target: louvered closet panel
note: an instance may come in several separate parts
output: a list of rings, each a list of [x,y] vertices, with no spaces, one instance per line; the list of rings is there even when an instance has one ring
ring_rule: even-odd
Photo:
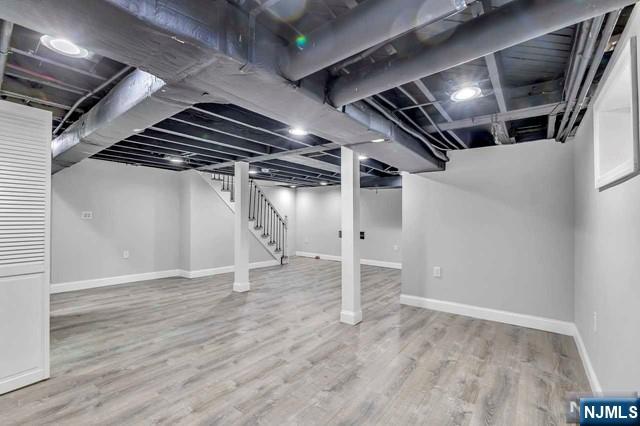
[[[49,372],[49,222],[50,189],[51,113],[22,105],[0,101],[0,394],[48,378]]]
[[[51,139],[42,125],[42,117],[38,113],[35,117],[32,110],[18,105],[5,103],[4,108],[0,108],[0,277],[35,272],[43,272],[45,268],[47,212],[50,168],[50,152],[43,142]]]

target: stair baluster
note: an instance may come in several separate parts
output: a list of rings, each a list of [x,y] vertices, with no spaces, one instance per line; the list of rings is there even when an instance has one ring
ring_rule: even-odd
[[[254,222],[253,226],[256,231],[262,230],[261,238],[267,239],[267,245],[273,247],[273,253],[280,253],[280,260],[282,264],[286,260],[287,220],[282,217],[263,191],[253,180],[250,180],[249,191],[249,220]],[[211,173],[211,179],[222,182],[222,191],[226,192],[230,192],[230,200],[234,203],[235,191],[235,180],[234,175],[218,173]]]

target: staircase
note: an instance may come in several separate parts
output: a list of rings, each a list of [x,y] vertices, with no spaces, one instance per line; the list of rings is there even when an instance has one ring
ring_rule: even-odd
[[[287,219],[281,215],[267,197],[263,190],[250,178],[249,187],[249,230],[258,241],[263,245],[273,258],[284,264],[288,261],[286,249],[287,233]],[[201,177],[208,183],[231,210],[235,213],[234,190],[234,176],[220,173],[206,173],[200,172]]]

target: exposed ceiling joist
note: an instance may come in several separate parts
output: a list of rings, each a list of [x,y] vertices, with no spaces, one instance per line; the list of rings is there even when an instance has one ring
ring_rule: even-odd
[[[432,102],[434,107],[447,122],[453,121],[450,115],[433,94],[422,80],[415,80],[414,83],[421,93],[426,97],[429,102]],[[461,145],[468,148],[468,146],[456,133],[452,131],[448,131],[448,134]]]
[[[207,2],[188,0],[158,2],[154,0],[106,0],[91,2],[79,2],[70,9],[67,0],[22,0],[0,9],[0,18],[4,18],[45,34],[65,33],[75,40],[81,40],[85,48],[125,64],[143,68],[166,82],[166,96],[184,109],[199,103],[225,102],[231,103],[291,126],[304,126],[310,133],[342,145],[364,142],[384,137],[324,102],[323,89],[312,79],[295,86],[280,75],[277,60],[286,50],[286,45],[258,21],[254,29],[255,38],[246,36],[250,27],[248,13],[233,3],[221,0]],[[421,159],[423,170],[439,170],[444,165],[428,156]],[[120,128],[146,128],[153,124],[133,125],[132,120],[122,118],[128,124]],[[69,155],[59,167],[71,164],[80,159],[80,155]],[[113,138],[107,134],[107,125],[102,133],[102,144]],[[387,163],[391,162],[382,151],[377,159]],[[77,134],[66,137],[66,141],[83,139]],[[178,110],[158,118],[156,122],[174,115]],[[126,138],[129,134],[120,134],[120,139]],[[106,123],[95,121],[96,127]],[[402,144],[406,139],[391,142]],[[66,130],[77,133],[77,128]]]
[[[333,83],[328,95],[332,103],[338,107],[363,99],[393,88],[455,67],[462,64],[558,30],[568,26],[633,4],[637,0],[584,0],[580,1],[552,0],[543,1],[531,0],[515,0],[499,8],[462,24],[449,37],[438,43],[425,46],[409,55],[378,62],[357,72],[338,77]],[[536,24],[523,25],[523,22]]]
[[[337,148],[339,145],[332,143],[322,145],[302,148],[285,152],[243,158],[242,161],[250,162],[267,161],[277,159],[285,159],[289,156],[294,155],[301,155],[319,152]],[[221,169],[219,168],[230,167],[234,165],[235,161],[230,161],[225,163],[209,166],[202,168],[203,171]]]
[[[564,111],[566,105],[563,103],[556,103],[536,106],[509,111],[505,113],[490,114],[453,121],[449,123],[442,123],[438,125],[442,130],[449,130],[469,128],[484,125],[489,125],[496,121],[509,121],[560,113]],[[426,126],[425,130],[431,133],[437,132],[434,126]]]

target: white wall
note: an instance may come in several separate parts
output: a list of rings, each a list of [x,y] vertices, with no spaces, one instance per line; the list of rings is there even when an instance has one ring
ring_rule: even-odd
[[[570,146],[548,141],[452,152],[446,171],[403,177],[403,261],[402,294],[459,303],[561,320],[573,320],[573,173],[572,152]],[[442,278],[433,278],[434,266],[442,267]]]
[[[361,230],[365,232],[365,240],[361,240],[361,259],[373,260],[398,263],[402,261],[401,241],[402,229],[402,191],[398,189],[383,189],[379,190],[361,189]],[[341,246],[338,234],[340,227],[340,187],[318,187],[316,188],[297,188],[297,212],[296,216],[297,230],[296,247],[297,251],[335,256],[341,256]]]
[[[174,172],[140,167],[135,167],[88,159],[54,175],[52,181],[52,238],[51,242],[52,264],[51,271],[52,283],[57,283],[176,269],[179,263],[180,215],[179,183]],[[81,220],[82,211],[93,211],[93,220]],[[123,250],[128,250],[130,254],[129,260],[123,258]]]
[[[233,213],[206,182],[194,172],[175,172],[88,159],[54,175],[52,182],[52,283],[57,284],[172,270],[199,271],[233,265]],[[269,188],[267,192],[276,206],[290,216],[291,226],[295,228],[295,198],[293,190],[286,188]],[[273,259],[260,243],[252,236],[250,250],[251,262],[269,261]],[[93,220],[81,220],[82,211],[93,211]],[[122,258],[124,250],[129,251],[129,259]]]
[[[296,209],[297,193],[295,189],[287,188],[288,187],[275,186],[269,182],[258,182],[266,195],[273,204],[280,214],[288,220],[286,249],[287,255],[295,255],[296,247],[296,235],[297,231],[296,222]]]
[[[181,179],[180,194],[182,206],[183,236],[186,239],[182,242],[181,269],[189,271],[218,268],[233,265],[234,260],[233,243],[233,213],[208,184],[195,172],[174,173],[176,179]],[[267,251],[252,235],[250,241],[250,262],[258,262],[267,261],[273,259]]]
[[[583,340],[596,374],[603,389],[611,391],[638,391],[640,387],[640,332],[638,326],[640,322],[640,176],[614,187],[599,193],[594,187],[593,116],[590,108],[582,122],[575,139],[569,142],[574,145],[575,159],[575,321]],[[629,33],[617,44],[621,47],[628,36],[640,33],[640,11],[636,8],[627,26]],[[594,330],[594,313],[597,313],[597,331]]]

